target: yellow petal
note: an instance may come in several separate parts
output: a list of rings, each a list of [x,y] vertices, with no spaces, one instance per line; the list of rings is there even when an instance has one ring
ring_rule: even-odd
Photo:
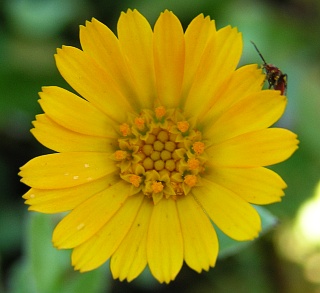
[[[202,116],[208,109],[208,105],[210,101],[216,94],[218,88],[223,82],[235,69],[239,61],[242,51],[242,41],[241,34],[234,28],[233,30],[229,25],[215,33],[208,43],[205,49],[191,88],[185,104],[185,113],[190,116]]]
[[[182,99],[185,99],[188,95],[189,91],[191,87],[197,71],[205,48],[208,42],[216,32],[215,26],[215,22],[208,17],[204,18],[203,14],[201,14],[193,19],[187,28],[185,34],[185,67],[184,74],[182,95]],[[186,101],[182,101],[183,103]]]
[[[160,102],[163,105],[168,108],[174,108],[179,104],[180,100],[181,90],[184,71],[185,49],[183,29],[179,20],[173,13],[166,10],[166,11],[161,14],[156,23],[154,29],[154,54],[155,70],[157,91]]]
[[[256,167],[272,165],[283,161],[290,157],[297,148],[298,141],[295,134],[285,129],[275,128],[268,128],[248,133],[235,137],[216,145],[206,148],[209,155],[211,164],[215,166],[236,167]]]
[[[110,159],[107,153],[81,152],[77,153],[59,153],[40,156],[33,159],[21,167],[21,172],[18,174],[22,177],[21,181],[31,187],[42,189],[46,189],[65,188],[80,185],[100,178],[117,170],[116,164]]]
[[[39,142],[48,148],[57,152],[102,152],[113,153],[115,150],[115,141],[107,138],[91,136],[86,135],[71,131],[59,125],[54,122],[45,114],[41,114],[36,116],[36,121],[33,121],[34,128],[31,131],[32,133]]]
[[[149,226],[149,223],[153,208],[153,204],[148,198],[144,198],[143,202],[137,215],[128,233],[121,243],[120,245],[111,258],[110,266],[113,278],[119,278],[122,282],[125,278],[129,282],[138,276],[143,270],[147,264],[147,256],[146,252],[147,248],[147,234]]]
[[[154,206],[149,226],[147,244],[147,255],[149,267],[152,274],[158,281],[162,283],[164,282],[168,283],[176,277],[182,266],[183,262],[183,242],[182,235],[178,213],[175,200],[170,199],[161,200]]]
[[[100,266],[110,258],[112,254],[117,248],[128,232],[136,216],[144,196],[142,195],[128,197],[121,207],[101,229],[85,242],[74,248],[72,255],[72,263],[76,270],[83,272],[92,270]]]
[[[96,108],[91,104],[78,96],[62,88],[51,86],[49,87],[43,87],[41,92],[39,94],[41,98],[39,102],[45,113],[54,121],[60,125],[70,130],[83,134],[113,138],[117,137],[117,133],[115,130],[118,126],[117,124]]]
[[[36,211],[44,213],[58,213],[68,211],[73,209],[95,194],[105,189],[119,181],[119,177],[118,173],[113,173],[92,182],[69,188],[57,189],[36,189],[32,188],[22,197],[27,200],[24,202],[29,205],[30,205],[29,210]]]
[[[265,79],[265,74],[263,74],[256,64],[252,64],[241,67],[230,74],[223,82],[219,87],[214,95],[207,105],[207,107],[203,109],[203,115],[199,116],[198,120],[205,131],[209,127],[214,124],[216,120],[220,117],[222,113],[235,103],[246,97],[249,94],[261,91],[261,88]]]
[[[193,193],[197,200],[216,225],[228,236],[238,241],[251,240],[258,236],[258,234],[261,228],[261,221],[259,215],[253,207],[240,197],[229,190],[208,180],[203,179],[203,186],[196,188]]]
[[[258,205],[268,204],[281,201],[281,198],[284,194],[283,189],[286,188],[286,184],[278,174],[268,169],[260,167],[261,168],[234,168],[208,167],[205,177],[206,178],[230,190],[248,202],[254,204],[260,204]]]
[[[279,91],[269,90],[271,91],[263,91],[254,93],[249,95],[245,98],[236,103],[230,108],[222,114],[218,120],[204,131],[206,137],[216,144],[220,142],[239,135],[249,132],[266,128],[270,126],[278,120],[284,112],[287,100],[285,96],[281,95]]]
[[[201,207],[192,196],[186,196],[177,200],[177,204],[181,226],[184,246],[184,258],[188,266],[200,273],[203,269],[207,271],[215,265],[216,259],[218,255],[218,241],[216,233],[209,219]]]
[[[65,217],[60,222],[55,229],[53,235],[53,244],[58,248],[73,248],[83,243],[100,230],[114,215],[123,205],[130,191],[130,187],[125,181],[120,181],[99,193],[94,195],[77,207]]]
[[[109,75],[109,76],[126,97],[135,103],[139,105],[139,96],[134,86],[133,81],[120,48],[118,39],[108,27],[97,20],[93,18],[91,22],[87,21],[85,26],[80,26],[80,40],[83,51],[92,57]]]
[[[67,82],[82,96],[96,107],[106,114],[110,118],[119,123],[121,123],[126,120],[128,112],[132,112],[132,109],[138,106],[128,100],[114,82],[112,77],[87,54],[80,50],[73,47],[63,46],[63,48],[58,50],[56,56],[55,54],[56,63],[60,73]]]
[[[136,90],[139,94],[139,98],[143,108],[153,108],[156,97],[154,64],[153,49],[153,33],[149,23],[137,10],[130,11],[130,8],[126,14],[122,12],[118,22],[118,26],[117,26],[119,42],[122,50],[126,57],[127,63],[134,80]]]

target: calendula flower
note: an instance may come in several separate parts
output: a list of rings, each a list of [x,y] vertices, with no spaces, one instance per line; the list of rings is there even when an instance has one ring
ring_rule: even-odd
[[[242,38],[237,29],[229,26],[216,30],[214,21],[201,15],[192,20],[185,32],[176,16],[168,10],[162,13],[152,29],[146,19],[137,11],[128,10],[119,17],[116,36],[104,25],[94,18],[79,29],[82,50],[64,45],[55,56],[58,69],[77,94],[55,86],[43,87],[40,102],[44,114],[37,115],[32,132],[38,141],[57,153],[36,157],[21,167],[22,182],[32,188],[23,196],[30,210],[46,213],[69,212],[56,227],[53,234],[53,244],[59,249],[72,249],[72,263],[75,269],[85,272],[99,267],[109,259],[113,277],[129,281],[137,277],[147,265],[157,281],[168,283],[176,277],[184,262],[195,271],[200,272],[214,266],[219,250],[218,240],[211,221],[228,236],[239,241],[255,239],[261,228],[260,216],[251,204],[267,204],[280,201],[286,186],[280,176],[265,167],[285,160],[297,149],[296,135],[286,129],[270,128],[283,114],[287,98],[274,90],[261,90],[265,76],[256,64],[236,68],[242,52]]]

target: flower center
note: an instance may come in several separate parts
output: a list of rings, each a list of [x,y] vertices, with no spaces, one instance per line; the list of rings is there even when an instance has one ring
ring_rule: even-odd
[[[183,117],[180,111],[176,110],[168,110],[161,106],[152,111],[148,110],[144,110],[138,115],[130,117],[127,122],[120,125],[119,129],[121,136],[118,140],[118,149],[113,153],[111,157],[116,163],[120,170],[120,177],[131,185],[131,194],[135,194],[139,192],[152,199],[155,204],[163,198],[167,198],[171,197],[175,199],[182,196],[186,196],[192,188],[199,184],[201,174],[204,172],[206,159],[205,154],[205,144],[202,140],[201,132],[195,129],[192,123]]]

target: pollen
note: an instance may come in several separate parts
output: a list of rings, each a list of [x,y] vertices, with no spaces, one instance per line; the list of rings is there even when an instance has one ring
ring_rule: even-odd
[[[186,121],[179,121],[177,124],[177,128],[183,133],[187,132],[189,129],[189,123]]]
[[[127,154],[127,152],[122,150],[117,150],[114,154],[115,159],[119,161],[120,161],[126,158]]]
[[[145,125],[145,119],[141,117],[136,117],[138,118],[135,118],[134,122],[137,127],[139,130],[143,130]]]
[[[203,142],[196,141],[198,142],[193,143],[193,146],[192,147],[194,151],[197,155],[200,155],[204,153],[205,146]]]
[[[120,130],[121,134],[125,137],[129,135],[130,133],[131,135],[131,130],[129,125],[126,123],[122,123],[124,124],[121,124],[119,128],[120,128]]]
[[[198,169],[200,165],[200,161],[198,159],[194,158],[190,158],[187,162],[189,170],[196,170]]]
[[[162,182],[156,181],[154,181],[151,186],[153,194],[154,193],[159,193],[163,191],[164,186],[163,186]]]
[[[142,180],[141,176],[139,176],[134,174],[130,176],[129,179],[130,183],[135,187],[139,187]]]
[[[194,175],[186,175],[184,179],[184,183],[190,187],[192,187],[196,185],[197,181],[197,177]]]
[[[156,118],[161,119],[166,113],[166,111],[164,107],[162,106],[158,106],[160,107],[155,108],[155,114]]]

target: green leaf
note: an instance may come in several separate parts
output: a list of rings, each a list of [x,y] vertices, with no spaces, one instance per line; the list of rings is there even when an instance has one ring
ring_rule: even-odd
[[[57,216],[45,215],[38,213],[30,213],[28,219],[26,233],[26,239],[24,242],[25,254],[26,256],[24,260],[17,264],[12,273],[10,283],[11,293],[17,293],[21,292],[32,293],[71,293],[88,292],[92,293],[109,292],[110,286],[108,279],[109,274],[106,272],[106,268],[102,267],[91,272],[85,273],[74,271],[70,263],[70,251],[57,250],[53,246],[51,240],[53,229],[59,219]]]
[[[223,258],[237,253],[242,249],[249,245],[253,241],[241,241],[241,242],[234,240],[230,238],[222,232],[215,226],[217,233],[219,241],[219,258]],[[260,236],[266,233],[276,225],[278,221],[277,218],[264,208],[260,206],[256,206],[252,205],[257,211],[261,217],[262,227],[261,231],[259,236]]]
[[[10,273],[9,286],[9,292],[12,293],[37,293],[31,271],[31,266],[26,262],[28,261],[24,260],[16,264]]]
[[[28,229],[28,235],[27,254],[30,258],[31,267],[38,291],[39,292],[56,292],[57,285],[57,280],[61,278],[69,262],[68,259],[69,255],[69,251],[59,251],[54,248],[51,241],[51,237],[55,221],[52,216],[45,215],[38,213],[32,213]]]

